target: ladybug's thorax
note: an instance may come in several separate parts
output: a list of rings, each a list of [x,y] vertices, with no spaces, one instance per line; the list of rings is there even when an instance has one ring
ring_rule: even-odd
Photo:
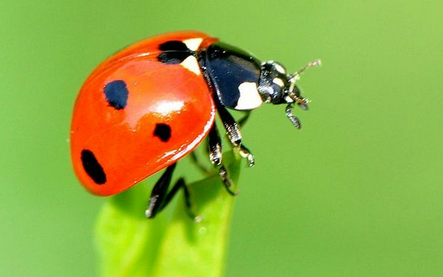
[[[222,105],[228,108],[236,110],[251,110],[260,106],[263,102],[258,89],[260,74],[260,69],[261,65],[260,61],[247,52],[222,42],[218,42],[211,45],[204,51],[200,53],[201,57],[200,60],[201,66],[207,75],[208,81],[213,88],[215,94]]]
[[[200,66],[206,77],[209,84],[220,103],[227,108],[237,110],[251,110],[260,107],[262,103],[283,104],[288,104],[297,102],[295,98],[300,96],[300,90],[293,82],[293,75],[287,74],[286,69],[280,63],[273,61],[267,61],[262,63],[250,53],[222,42],[216,42],[199,52],[199,60]]]

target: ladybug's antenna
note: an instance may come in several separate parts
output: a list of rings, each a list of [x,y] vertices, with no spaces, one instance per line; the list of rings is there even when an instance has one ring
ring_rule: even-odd
[[[307,105],[310,101],[309,99],[301,97],[299,89],[295,89],[295,85],[296,81],[300,79],[301,74],[308,69],[315,66],[316,67],[321,66],[321,61],[322,60],[318,59],[308,63],[305,67],[304,67],[295,73],[289,76],[288,80],[290,84],[287,96],[289,97],[288,104],[285,109],[287,117],[293,125],[295,127],[300,130],[301,126],[299,119],[293,115],[292,110],[293,105],[296,104],[303,109],[305,110],[309,109]]]
[[[308,69],[312,67],[317,67],[321,66],[321,61],[322,60],[318,59],[311,62],[310,62],[304,67],[298,71],[291,75],[289,75],[289,80],[290,84],[289,91],[292,92],[294,88],[296,81],[300,79],[301,74]]]

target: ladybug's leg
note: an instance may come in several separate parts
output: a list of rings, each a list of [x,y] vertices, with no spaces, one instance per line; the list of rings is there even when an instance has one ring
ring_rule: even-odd
[[[169,204],[169,203],[173,198],[175,195],[179,190],[179,189],[183,189],[186,208],[185,210],[189,217],[195,221],[200,223],[201,219],[200,216],[196,216],[192,211],[192,206],[190,194],[188,188],[185,183],[184,178],[180,178],[174,185],[167,195],[165,200],[162,206],[159,211],[160,211]]]
[[[197,156],[194,149],[189,155],[192,161],[203,174],[209,174],[210,172],[200,161]]]
[[[245,111],[245,115],[243,117],[239,119],[238,124],[241,126],[239,127],[243,127],[246,123],[249,118],[249,117],[251,113],[251,111]]]
[[[208,135],[208,142],[209,156],[211,163],[215,166],[220,166],[222,161],[222,150],[221,141],[217,127],[216,123],[214,123]]]
[[[176,162],[173,165],[169,166],[157,182],[152,190],[151,195],[146,213],[146,218],[154,218],[157,213],[164,209],[167,205],[173,198],[180,188],[182,188],[184,192],[185,201],[186,209],[190,217],[197,221],[198,221],[198,217],[194,216],[191,211],[191,204],[189,191],[185,184],[184,179],[180,178],[175,184],[172,189],[168,193],[168,189],[171,182],[173,172],[176,166]]]
[[[163,174],[159,179],[152,190],[151,195],[149,201],[148,209],[146,211],[146,218],[152,218],[163,208],[169,186],[171,182],[173,172],[176,166],[176,162],[173,165],[169,166]]]
[[[232,116],[223,105],[221,105],[216,99],[217,110],[227,132],[228,137],[232,144],[239,149],[239,153],[243,158],[247,158],[248,162],[248,166],[252,167],[255,163],[254,158],[252,154],[245,145],[242,144],[242,136],[240,132],[239,125]]]
[[[209,133],[208,137],[209,153],[209,157],[211,162],[214,166],[219,168],[219,174],[222,181],[225,187],[230,194],[234,196],[237,195],[237,192],[231,190],[232,184],[229,178],[228,173],[226,169],[222,163],[222,153],[221,140],[215,122]]]

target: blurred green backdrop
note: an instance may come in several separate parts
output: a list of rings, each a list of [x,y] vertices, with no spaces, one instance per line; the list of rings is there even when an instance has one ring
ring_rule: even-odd
[[[193,29],[205,31],[230,43],[249,50],[262,59],[279,60],[293,72],[314,58],[322,58],[324,67],[307,72],[300,82],[305,96],[313,100],[309,112],[296,111],[305,127],[297,132],[285,118],[283,107],[267,106],[257,110],[244,130],[245,142],[256,156],[257,166],[242,171],[241,194],[237,197],[226,276],[441,276],[443,269],[443,146],[442,109],[443,99],[443,2],[439,1],[259,1],[138,1],[54,1],[4,1],[0,3],[0,116],[1,120],[0,153],[0,276],[78,276],[91,277],[97,274],[92,236],[95,219],[104,199],[91,196],[80,187],[71,170],[67,141],[73,102],[84,79],[100,61],[117,50],[142,38],[173,30]],[[185,166],[182,172],[195,170]]]

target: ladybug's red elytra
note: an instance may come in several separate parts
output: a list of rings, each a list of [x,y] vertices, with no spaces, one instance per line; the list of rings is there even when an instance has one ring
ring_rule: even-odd
[[[300,122],[292,113],[292,106],[296,104],[306,110],[308,100],[300,96],[300,90],[295,83],[305,69],[320,64],[319,60],[312,62],[296,74],[288,74],[282,65],[274,61],[261,62],[249,53],[224,43],[201,32],[188,31],[169,33],[149,38],[134,44],[107,59],[94,70],[82,87],[75,104],[71,129],[71,154],[75,172],[82,184],[92,193],[103,196],[116,194],[131,187],[160,170],[167,168],[154,187],[146,213],[147,218],[152,218],[165,207],[179,187],[185,191],[185,196],[190,197],[182,178],[168,191],[174,169],[178,160],[191,152],[204,138],[208,137],[210,162],[219,169],[222,180],[230,193],[230,182],[223,164],[221,142],[215,122],[215,116],[218,112],[231,142],[248,161],[251,167],[254,163],[254,157],[243,143],[239,125],[230,114],[228,109],[245,111],[247,117],[250,111],[257,108],[263,103],[286,104],[286,115],[295,127],[300,128]]]

